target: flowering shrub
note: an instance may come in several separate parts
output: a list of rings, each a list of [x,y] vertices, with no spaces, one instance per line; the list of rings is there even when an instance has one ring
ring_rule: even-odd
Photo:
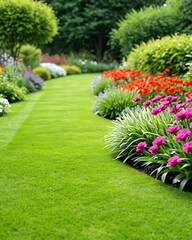
[[[47,63],[62,64],[66,64],[67,60],[67,56],[63,55],[64,56],[60,56],[57,54],[51,55],[47,54],[43,54],[41,58],[41,62]]]
[[[41,90],[44,85],[44,82],[42,78],[37,75],[32,73],[30,69],[27,69],[23,71],[23,77],[25,81],[25,86],[28,90],[30,92],[35,92],[39,90]]]
[[[8,113],[10,106],[10,105],[7,99],[6,99],[1,96],[0,97],[0,116],[2,116]]]
[[[108,144],[112,152],[116,152],[117,158],[137,163],[142,163],[142,167],[147,167],[150,171],[152,175],[156,174],[156,177],[161,177],[161,181],[172,181],[172,183],[177,185],[179,184],[181,189],[187,188],[192,182],[192,163],[191,159],[192,147],[192,95],[185,99],[184,103],[180,103],[179,97],[171,96],[172,95],[163,97],[157,96],[150,100],[150,104],[147,106],[143,103],[143,109],[131,111],[127,113],[115,123],[116,125],[114,130],[107,138]],[[157,113],[154,109],[160,109]]]
[[[66,71],[61,67],[53,63],[41,63],[40,66],[41,66],[48,69],[49,71],[50,69],[51,75],[53,78],[59,77],[66,76]]]

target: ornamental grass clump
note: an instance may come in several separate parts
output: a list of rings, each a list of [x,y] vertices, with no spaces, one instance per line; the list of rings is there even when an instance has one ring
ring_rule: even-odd
[[[113,80],[109,78],[104,78],[101,76],[99,76],[95,78],[92,83],[91,86],[92,91],[94,95],[98,96],[99,93],[103,93],[107,90],[111,89],[111,88],[115,87],[115,84]]]
[[[136,91],[125,91],[121,89],[117,88],[115,88],[110,90],[109,90],[104,93],[100,93],[96,98],[94,105],[93,110],[97,115],[107,118],[112,119],[114,119],[120,116],[123,110],[128,107],[134,107],[135,105],[135,103],[131,100],[134,98],[138,95],[138,92]]]
[[[143,109],[137,109],[129,111],[116,121],[113,130],[106,138],[108,146],[111,152],[115,154],[116,158],[129,163],[132,165],[137,164],[152,175],[160,179],[164,182],[171,182],[173,185],[180,186],[181,189],[190,190],[192,182],[192,131],[192,94],[182,103],[180,102],[180,98],[172,95],[164,97],[157,96],[150,100],[145,101],[143,104]]]

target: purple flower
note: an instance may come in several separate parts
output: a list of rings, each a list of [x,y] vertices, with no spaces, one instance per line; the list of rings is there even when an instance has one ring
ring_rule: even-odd
[[[176,141],[180,141],[178,140],[182,141],[186,140],[190,135],[191,134],[190,130],[185,128],[186,129],[183,129],[179,131],[177,136],[175,138]]]
[[[154,107],[151,111],[152,116],[153,115],[158,115],[161,111],[162,113],[162,111],[161,107],[157,106],[158,107]]]
[[[160,96],[155,96],[151,101],[152,103],[153,101],[153,103],[158,101],[162,99],[164,97]]]
[[[164,145],[164,143],[166,139],[164,136],[160,136],[156,138],[152,143],[154,145],[161,146],[163,143]]]
[[[184,152],[188,153],[192,153],[192,141],[188,142],[186,142],[183,146],[182,148]]]
[[[152,153],[156,152],[159,148],[159,146],[158,145],[154,145],[152,146],[147,150],[151,153]]]
[[[177,165],[180,161],[180,158],[178,156],[174,156],[170,158],[169,158],[166,166],[169,166],[167,167],[172,166],[173,166]]]
[[[172,98],[171,102],[176,102],[180,100],[180,98],[176,96],[172,96]]]
[[[133,100],[133,102],[139,102],[141,100],[141,96],[140,95],[136,96]]]
[[[149,106],[152,102],[150,100],[146,100],[143,104],[142,106],[145,108]]]
[[[147,145],[147,143],[145,142],[141,142],[137,144],[136,148],[136,152],[138,152],[144,149]]]
[[[162,102],[162,104],[158,107],[160,107],[162,111],[166,109],[168,107],[169,101],[167,105],[167,100],[166,102]]]
[[[168,96],[164,97],[164,101],[168,101],[169,103],[172,102],[173,96],[169,95],[171,96]]]
[[[176,114],[176,119],[179,120],[184,120],[186,117],[186,111],[181,111]]]
[[[177,125],[171,125],[167,130],[167,132],[172,134],[177,133],[180,129],[181,128]]]

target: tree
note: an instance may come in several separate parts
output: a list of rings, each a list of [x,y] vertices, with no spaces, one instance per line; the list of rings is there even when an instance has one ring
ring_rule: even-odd
[[[108,43],[109,37],[109,33],[112,28],[116,27],[117,23],[126,13],[131,11],[132,8],[139,9],[145,5],[158,4],[164,3],[164,0],[144,0],[146,1],[138,0],[133,1],[131,0],[110,0],[106,1],[100,0],[72,0],[68,1],[62,0],[44,0],[48,3],[51,4],[56,12],[59,19],[60,26],[59,31],[59,35],[55,39],[53,43],[48,46],[58,52],[64,52],[69,51],[72,49],[78,51],[82,49],[92,51],[96,54],[98,62],[102,60],[105,52],[109,49]],[[53,51],[50,53],[54,53]]]
[[[15,59],[18,57],[19,51],[22,45],[27,44],[42,44],[50,42],[56,34],[58,30],[56,17],[52,8],[41,2],[35,2],[32,0],[0,0],[0,45],[4,48],[9,51],[11,55]]]

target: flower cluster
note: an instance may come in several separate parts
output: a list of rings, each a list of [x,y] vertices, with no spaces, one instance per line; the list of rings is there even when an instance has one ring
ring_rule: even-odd
[[[153,77],[149,74],[145,74],[144,77],[140,78],[138,77],[134,77],[133,80],[126,84],[121,84],[119,85],[122,89],[130,91],[134,89],[138,90],[139,94],[148,97],[149,95],[153,96],[158,94],[164,96],[164,95],[175,94],[179,95],[177,94],[183,95],[184,92],[188,97],[191,92],[192,91],[188,91],[188,87],[192,85],[192,80],[185,80],[177,78],[175,74],[173,74],[170,76],[166,76],[166,75],[169,71],[167,68],[164,72],[160,73],[156,73],[154,77]]]
[[[43,54],[42,57],[41,62],[47,63],[62,64],[66,64],[67,62],[67,56],[63,55],[65,56],[60,56],[57,54],[51,55],[47,54]]]
[[[140,70],[134,70],[130,69],[126,70],[122,69],[112,69],[114,70],[104,71],[102,74],[102,76],[106,78],[110,78],[114,80],[115,82],[124,79],[122,80],[130,81],[134,81],[132,80],[137,79],[143,75],[143,72]]]
[[[61,67],[53,63],[41,63],[40,66],[41,66],[48,69],[48,71],[49,69],[53,78],[64,76],[66,76],[66,71]]]
[[[44,81],[41,77],[37,75],[32,73],[30,69],[25,69],[22,74],[23,76],[24,81],[25,79],[26,85],[26,86],[29,92],[34,92],[40,90],[41,90],[44,85]]]
[[[10,105],[7,99],[3,98],[0,96],[0,116],[2,116],[8,113],[10,106]]]

